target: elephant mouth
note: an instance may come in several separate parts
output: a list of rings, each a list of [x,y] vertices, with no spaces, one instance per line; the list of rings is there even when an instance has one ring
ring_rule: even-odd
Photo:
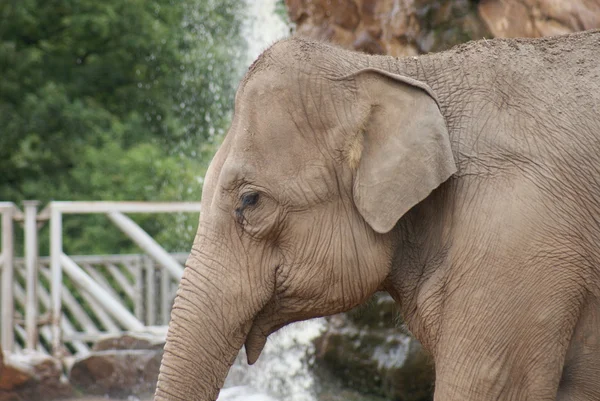
[[[266,326],[259,324],[255,321],[248,334],[244,345],[248,364],[253,365],[257,360],[265,347],[268,336],[272,333],[278,330],[286,324],[280,324],[273,327]]]
[[[257,324],[253,324],[248,334],[244,345],[246,353],[248,365],[252,365],[256,362],[265,346],[268,334],[267,336]]]
[[[279,305],[278,296],[275,290],[272,296],[263,308],[254,318],[244,344],[246,352],[248,365],[253,365],[257,360],[265,347],[268,336],[286,325],[281,316],[276,317]],[[277,288],[277,278],[281,265],[275,269],[275,288]]]

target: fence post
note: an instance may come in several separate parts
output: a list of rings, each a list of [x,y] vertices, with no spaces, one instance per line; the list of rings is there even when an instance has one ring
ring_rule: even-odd
[[[155,268],[153,260],[149,257],[144,257],[144,261],[146,284],[146,325],[151,326],[156,324],[156,305],[157,301],[156,294],[156,283]]]
[[[38,332],[37,328],[38,308],[37,290],[38,274],[38,234],[36,216],[37,218],[37,209],[39,201],[32,200],[23,202],[24,207],[25,249],[26,281],[26,305],[25,310],[26,318],[25,322],[26,336],[26,341],[25,348],[32,350],[37,349],[38,341]]]
[[[168,325],[170,320],[171,302],[171,275],[164,269],[160,269],[161,287],[160,291],[161,297],[161,324]]]
[[[62,340],[61,323],[62,307],[61,302],[62,280],[61,255],[62,255],[62,213],[54,207],[52,203],[50,205],[50,248],[51,270],[51,307],[52,317],[51,321],[52,325],[52,352],[55,357],[62,357]]]
[[[2,214],[2,247],[1,252],[3,265],[2,272],[2,322],[1,345],[3,350],[7,352],[12,352],[14,344],[14,303],[13,292],[14,268],[13,259],[14,255],[13,232],[13,217],[14,209],[11,204],[0,205],[0,211]]]
[[[145,323],[144,312],[144,274],[142,262],[142,257],[137,257],[134,266],[135,286],[135,290],[134,313],[137,319]]]

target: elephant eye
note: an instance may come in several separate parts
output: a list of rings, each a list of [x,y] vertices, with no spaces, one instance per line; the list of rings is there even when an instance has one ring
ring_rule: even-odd
[[[250,192],[243,195],[242,195],[241,199],[242,203],[242,209],[246,207],[253,206],[257,204],[259,199],[259,193],[255,192]]]

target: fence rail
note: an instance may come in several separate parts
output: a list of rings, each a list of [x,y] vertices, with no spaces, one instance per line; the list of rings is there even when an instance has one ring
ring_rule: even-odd
[[[189,202],[169,203],[157,202],[50,202],[39,214],[36,200],[23,203],[24,213],[13,203],[0,202],[0,212],[2,216],[0,262],[2,269],[2,319],[0,324],[1,345],[4,351],[18,351],[23,348],[41,350],[61,357],[70,354],[88,352],[91,343],[102,336],[126,331],[147,331],[151,325],[167,325],[174,293],[183,271],[183,264],[188,255],[184,253],[169,254],[149,235],[124,213],[161,213],[200,212],[200,204]],[[62,250],[62,215],[67,214],[86,214],[102,213],[143,250],[146,254],[69,256]],[[37,237],[40,225],[50,220],[50,256],[39,258]],[[15,258],[14,252],[14,221],[24,226],[24,258]]]

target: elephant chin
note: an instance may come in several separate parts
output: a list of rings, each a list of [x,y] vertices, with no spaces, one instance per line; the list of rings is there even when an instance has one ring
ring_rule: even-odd
[[[249,332],[245,342],[245,347],[247,358],[248,365],[252,365],[256,362],[265,346],[267,339],[267,337],[258,325],[254,324]]]

